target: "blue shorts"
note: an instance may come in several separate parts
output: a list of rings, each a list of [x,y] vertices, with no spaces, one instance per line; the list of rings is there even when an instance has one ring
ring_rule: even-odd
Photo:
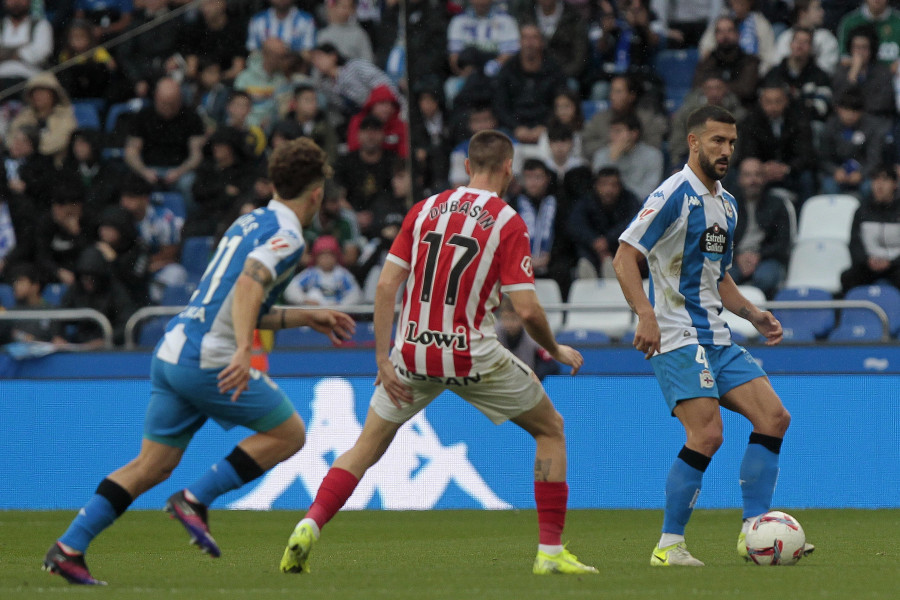
[[[286,421],[296,411],[287,397],[269,377],[253,369],[247,388],[240,396],[237,402],[230,402],[231,393],[222,394],[218,390],[217,376],[222,368],[207,369],[167,363],[154,356],[151,366],[151,396],[145,419],[144,438],[159,443],[185,449],[195,433],[210,417],[226,429],[240,425],[256,431],[268,431]]]
[[[748,351],[739,345],[722,346],[718,345],[703,346],[694,344],[651,357],[650,361],[671,413],[679,401],[699,397],[711,397],[717,399],[736,387],[759,377],[765,377],[765,373]]]

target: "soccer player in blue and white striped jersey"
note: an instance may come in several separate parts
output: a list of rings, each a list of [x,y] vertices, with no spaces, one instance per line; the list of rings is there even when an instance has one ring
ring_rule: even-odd
[[[721,315],[723,307],[750,321],[771,346],[782,341],[782,326],[770,312],[759,309],[744,297],[728,273],[733,254],[733,239],[737,217],[736,200],[719,183],[727,172],[737,137],[736,120],[727,110],[710,104],[690,114],[687,121],[689,154],[688,164],[654,191],[622,235],[613,266],[630,307],[639,316],[633,345],[650,360],[672,415],[685,427],[687,440],[671,468],[665,485],[666,499],[662,535],[651,557],[651,566],[704,566],[686,548],[684,533],[701,488],[703,474],[724,439],[720,407],[742,414],[754,427],[740,468],[744,523],[738,539],[738,554],[747,559],[744,538],[751,519],[769,510],[777,478],[779,451],[791,418],[760,366],[746,350],[732,342],[730,330]],[[650,299],[643,289],[639,264],[646,257],[651,275]],[[809,544],[804,555],[813,550]]]
[[[207,525],[207,507],[221,494],[242,486],[302,449],[306,430],[292,403],[270,378],[250,367],[253,330],[308,326],[329,336],[336,345],[353,334],[353,321],[348,315],[328,309],[273,308],[273,304],[288,283],[304,250],[302,227],[309,225],[321,205],[324,182],[331,172],[325,152],[306,137],[279,146],[270,159],[269,172],[276,194],[269,204],[237,219],[224,235],[187,307],[172,319],[154,354],[151,366],[151,395],[146,415],[142,445],[138,457],[103,480],[92,497],[44,558],[44,569],[61,575],[71,583],[94,585],[104,583],[92,578],[83,556],[92,539],[121,516],[136,497],[165,480],[179,462],[192,437],[210,417],[227,429],[239,425],[255,431],[196,481],[170,497],[165,509],[189,531],[192,543],[216,558],[221,553]]]

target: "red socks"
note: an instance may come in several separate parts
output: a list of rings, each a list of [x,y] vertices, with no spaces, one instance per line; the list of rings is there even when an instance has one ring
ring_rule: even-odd
[[[331,468],[326,475],[319,488],[314,502],[308,511],[305,517],[314,520],[320,529],[333,518],[336,513],[340,510],[352,494],[359,481],[351,472],[338,468]]]
[[[540,532],[539,543],[546,545],[561,545],[561,537],[565,522],[568,491],[567,482],[551,482],[535,481],[534,486],[534,491],[537,509],[539,528]]]

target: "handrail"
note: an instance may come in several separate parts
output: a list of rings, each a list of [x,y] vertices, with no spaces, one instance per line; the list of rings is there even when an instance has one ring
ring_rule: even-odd
[[[104,314],[94,309],[86,308],[76,308],[72,309],[50,309],[6,311],[0,312],[0,321],[27,320],[89,320],[97,322],[102,330],[105,349],[113,349],[113,329],[109,320]]]
[[[831,309],[835,310],[857,308],[867,309],[875,313],[882,325],[882,341],[890,341],[890,328],[888,315],[878,304],[867,300],[799,300],[795,301],[768,301],[760,304],[759,308],[782,310],[811,309]],[[157,316],[174,316],[184,309],[180,306],[152,306],[139,309],[127,320],[124,331],[126,349],[132,350],[136,348],[134,332],[141,321]],[[609,312],[630,310],[627,306],[619,303],[550,303],[542,305],[546,312],[581,312],[594,311]],[[370,315],[374,310],[374,304],[361,304],[337,307],[340,310],[351,314]]]

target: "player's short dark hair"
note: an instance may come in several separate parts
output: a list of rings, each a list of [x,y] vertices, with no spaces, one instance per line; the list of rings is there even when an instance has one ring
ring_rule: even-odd
[[[278,196],[285,200],[291,200],[299,197],[314,187],[321,184],[332,175],[332,170],[327,161],[327,154],[317,144],[307,137],[303,137],[288,141],[274,150],[269,160],[268,172]]]
[[[479,132],[472,136],[468,150],[468,159],[472,172],[500,171],[508,160],[512,159],[514,150],[510,137],[499,131],[491,129]]]
[[[705,128],[707,121],[711,121],[728,124],[736,124],[736,120],[733,114],[727,110],[721,107],[713,105],[706,105],[695,110],[688,116],[687,123],[687,132],[695,132],[699,129]]]

